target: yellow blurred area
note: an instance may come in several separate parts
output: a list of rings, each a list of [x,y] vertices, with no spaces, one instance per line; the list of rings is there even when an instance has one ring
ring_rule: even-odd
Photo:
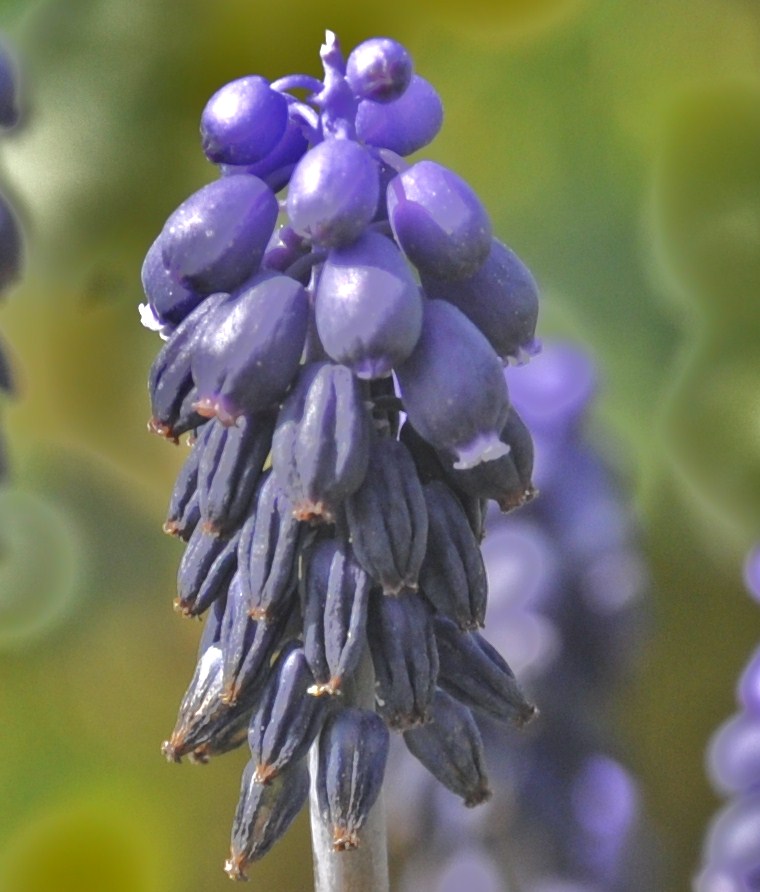
[[[166,892],[168,887],[160,851],[156,847],[150,829],[150,807],[144,800],[119,790],[98,791],[87,798],[53,807],[34,817],[20,827],[0,856],[0,888],[7,892],[140,892]]]

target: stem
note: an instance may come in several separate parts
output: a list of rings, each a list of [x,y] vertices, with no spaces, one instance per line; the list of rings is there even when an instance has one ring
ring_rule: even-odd
[[[359,835],[359,847],[348,851],[333,851],[332,830],[320,813],[315,783],[318,761],[318,741],[310,750],[310,767],[311,779],[310,808],[315,886],[315,892],[388,892],[389,886],[385,816],[382,791]],[[355,677],[354,684],[343,692],[349,703],[374,709],[374,675],[368,649]]]

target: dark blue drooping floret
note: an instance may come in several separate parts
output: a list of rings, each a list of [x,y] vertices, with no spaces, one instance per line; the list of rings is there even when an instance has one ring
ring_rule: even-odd
[[[509,402],[502,361],[524,357],[534,349],[536,285],[510,249],[493,239],[484,205],[462,179],[440,164],[423,160],[411,165],[401,157],[427,145],[440,130],[444,112],[434,88],[416,73],[406,48],[389,38],[371,38],[345,57],[330,31],[321,52],[324,79],[292,74],[272,82],[248,74],[219,89],[202,112],[201,144],[220,177],[196,191],[172,213],[144,260],[142,322],[168,339],[150,369],[151,429],[174,441],[187,432],[192,446],[172,493],[165,529],[187,543],[178,576],[178,608],[187,615],[208,614],[197,665],[164,753],[172,760],[202,761],[248,741],[253,758],[245,769],[226,870],[235,880],[283,834],[306,798],[310,772],[317,819],[337,852],[358,847],[384,780],[390,730],[407,733],[409,747],[440,781],[472,806],[488,798],[480,736],[471,709],[523,724],[534,714],[504,659],[471,629],[482,626],[488,600],[481,548],[487,499],[511,510],[533,497],[531,436]],[[450,296],[458,281],[473,303]]]

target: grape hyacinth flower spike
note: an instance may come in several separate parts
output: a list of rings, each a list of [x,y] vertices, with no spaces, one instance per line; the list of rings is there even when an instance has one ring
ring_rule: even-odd
[[[408,50],[390,38],[367,39],[345,58],[330,31],[321,50],[324,79],[295,73],[271,82],[248,74],[217,90],[201,115],[201,147],[220,175],[179,205],[153,242],[144,261],[142,321],[166,340],[150,372],[151,430],[174,442],[187,433],[189,453],[171,496],[165,530],[187,544],[179,569],[177,607],[185,615],[206,617],[198,661],[164,752],[169,760],[201,762],[247,742],[252,756],[244,773],[226,870],[236,880],[283,835],[308,797],[311,804],[316,889],[388,889],[381,796],[390,737],[404,733],[431,773],[474,807],[491,795],[473,710],[484,709],[497,721],[522,725],[535,714],[505,659],[480,635],[488,595],[480,548],[487,499],[507,510],[533,498],[531,434],[511,407],[502,364],[535,353],[536,283],[510,249],[494,239],[486,210],[467,182],[437,162],[403,160],[435,138],[444,117],[435,89],[415,72]]]

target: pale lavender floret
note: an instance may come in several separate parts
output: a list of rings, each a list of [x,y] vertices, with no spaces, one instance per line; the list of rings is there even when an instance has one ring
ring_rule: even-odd
[[[203,415],[216,418],[228,425],[241,415],[275,408],[283,398],[296,375],[305,341],[309,314],[309,304],[305,289],[291,277],[270,273],[261,273],[244,289],[220,305],[205,328],[192,358],[192,372],[199,394],[196,410]]]
[[[744,566],[744,580],[747,591],[754,600],[760,602],[760,546],[756,546],[747,556]]]
[[[272,89],[264,78],[257,76],[247,76],[230,82],[223,86],[210,98],[204,109],[201,119],[201,134],[203,151],[211,161],[229,164],[252,164],[262,160],[275,148],[285,132],[288,119],[287,99],[280,93]]]
[[[273,192],[260,178],[246,174],[235,177],[223,177],[203,187],[188,198],[170,215],[161,233],[161,248],[164,265],[180,284],[199,293],[230,292],[242,284],[258,269],[265,249],[274,228],[278,213],[278,204]]]
[[[164,331],[175,327],[200,303],[204,296],[180,284],[169,271],[164,263],[162,253],[162,238],[160,234],[154,241],[148,251],[144,260],[141,273],[142,287],[155,318]]]
[[[509,452],[499,436],[509,413],[509,400],[501,363],[486,339],[468,319],[452,305],[444,301],[429,300],[425,303],[422,333],[411,356],[395,370],[405,408],[410,422],[421,436],[436,449],[452,452],[456,457],[454,468],[471,468],[483,461],[493,460]]]
[[[760,878],[760,847],[757,842],[760,838],[760,792],[755,791],[733,801],[719,812],[712,821],[708,831],[706,842],[706,852],[708,863],[715,866],[726,868],[740,876]]]
[[[544,343],[540,356],[527,365],[509,368],[505,372],[512,401],[533,433],[542,437],[549,437],[555,441],[575,433],[583,419],[597,389],[597,374],[593,363],[586,352],[568,342],[556,341]]]
[[[714,786],[720,793],[727,794],[740,793],[760,786],[760,717],[752,714],[737,714],[725,722],[712,737],[708,751],[708,764],[710,776]]]
[[[402,45],[393,39],[376,37],[366,40],[353,49],[348,57],[346,65],[346,78],[355,95],[360,98],[382,103],[393,101],[402,95],[411,81],[413,73],[413,64],[410,55]]]
[[[458,307],[479,329],[487,338],[500,358],[518,360],[526,351],[530,352],[535,342],[535,330],[538,314],[538,287],[529,270],[509,247],[494,238],[485,261],[471,276],[455,280],[437,277],[421,272],[421,283],[428,298],[446,300]]]
[[[417,285],[401,253],[391,240],[375,232],[367,231],[356,241],[347,247],[331,250],[320,275],[315,298],[315,314],[317,330],[326,351],[335,361],[347,364],[359,378],[377,378],[388,374],[396,365],[408,358],[419,338],[422,322],[422,298]]]
[[[356,116],[356,126],[357,138],[368,145],[389,149],[401,156],[409,155],[431,142],[440,131],[443,121],[443,106],[437,92],[427,80],[415,74],[406,90],[398,99],[384,104],[369,100],[363,100],[359,104]]]
[[[760,716],[760,646],[755,651],[740,677],[738,688],[738,694],[740,705],[749,713],[755,716]]]
[[[387,186],[388,217],[396,240],[412,264],[423,274],[446,279],[461,279],[474,275],[484,263],[491,249],[492,236],[491,225],[487,212],[474,191],[464,180],[447,168],[433,161],[423,160],[400,172]]]
[[[291,176],[286,205],[292,227],[299,234],[310,239],[317,246],[331,247],[346,245],[356,240],[375,214],[379,196],[379,173],[377,164],[365,147],[349,139],[329,138],[313,147],[300,159]]]

